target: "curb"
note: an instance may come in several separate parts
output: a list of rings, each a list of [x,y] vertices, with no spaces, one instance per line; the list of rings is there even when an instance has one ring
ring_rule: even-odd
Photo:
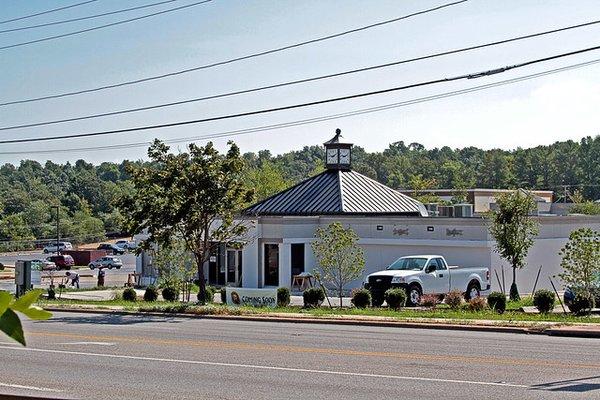
[[[596,331],[571,328],[564,327],[566,328],[550,328],[545,330],[544,333],[550,336],[566,337],[591,338],[600,339],[600,330],[594,330]]]
[[[101,314],[132,315],[142,315],[153,316],[220,320],[266,322],[292,323],[303,324],[321,324],[355,326],[384,327],[418,329],[444,330],[486,332],[503,333],[532,334],[548,334],[548,329],[528,327],[509,327],[503,326],[433,323],[432,322],[426,323],[406,321],[386,321],[346,319],[301,317],[301,318],[274,316],[240,315],[201,315],[185,313],[141,312],[121,310],[97,309],[79,309],[55,307],[44,307],[47,311],[80,313]]]

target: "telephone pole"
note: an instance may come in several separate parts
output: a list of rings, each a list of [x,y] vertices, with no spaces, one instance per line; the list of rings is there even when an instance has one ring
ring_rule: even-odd
[[[52,208],[56,208],[56,250],[58,255],[60,255],[59,240],[59,205],[55,205],[57,206],[51,206]]]

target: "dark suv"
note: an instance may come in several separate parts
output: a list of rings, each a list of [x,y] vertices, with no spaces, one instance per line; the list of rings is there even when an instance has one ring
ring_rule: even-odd
[[[112,252],[112,254],[117,255],[121,255],[125,253],[125,250],[113,244],[109,243],[103,243],[98,246],[97,250],[104,250]]]
[[[55,263],[57,267],[58,270],[62,269],[69,270],[75,265],[73,257],[70,255],[52,255],[54,256],[47,257],[47,260]]]

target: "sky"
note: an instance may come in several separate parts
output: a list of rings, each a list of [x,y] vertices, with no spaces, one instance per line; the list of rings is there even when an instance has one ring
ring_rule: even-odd
[[[462,4],[322,42],[178,76],[110,90],[0,108],[0,140],[67,135],[213,117],[337,97],[493,69],[600,44],[600,24],[538,38],[299,85],[149,111],[25,129],[1,130],[11,126],[120,110],[246,89],[405,59],[595,20],[600,18],[600,3],[596,0],[505,0],[470,0]],[[379,0],[215,0],[204,4],[128,23],[64,38],[0,50],[0,103],[22,99],[85,89],[195,67],[340,32],[444,4],[450,0],[391,1]],[[472,93],[377,112],[304,125],[215,139],[215,144],[224,151],[228,140],[234,140],[244,152],[268,149],[275,154],[323,143],[340,127],[344,139],[371,151],[381,151],[394,141],[418,142],[429,148],[445,146],[515,149],[600,134],[600,63],[586,67]],[[389,104],[505,80],[600,58],[599,50],[472,80],[463,80],[322,105],[199,124],[95,137],[15,144],[0,144],[0,164],[28,159],[63,162],[81,159],[95,163],[146,158],[146,148],[70,150],[74,149],[144,142],[157,138],[171,140],[296,121]],[[196,0],[179,0],[159,6],[78,22],[0,34],[0,47],[101,25],[192,3]],[[99,0],[79,7],[0,25],[1,30],[75,18],[153,3],[159,0]],[[77,0],[0,0],[0,21],[81,2]],[[174,151],[185,149],[185,143],[172,144]]]

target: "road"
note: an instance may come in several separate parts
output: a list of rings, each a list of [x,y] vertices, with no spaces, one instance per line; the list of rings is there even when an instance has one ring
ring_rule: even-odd
[[[0,344],[0,393],[68,398],[103,399],[199,399],[392,399],[585,399],[600,398],[600,347],[594,339],[562,338],[533,335],[300,324],[92,314],[56,313],[50,321],[25,323],[29,347],[23,348],[4,339]]]
[[[117,286],[122,287],[125,282],[127,282],[128,274],[135,272],[135,268],[136,258],[134,254],[130,253],[118,256],[123,262],[123,267],[120,269],[106,270],[105,282],[105,286]],[[48,254],[28,252],[24,252],[19,254],[0,255],[0,263],[7,265],[14,266],[16,260],[23,260],[44,259],[48,257]],[[95,287],[97,283],[97,272],[89,270],[90,269],[85,267],[76,270],[82,276],[80,280],[80,286],[83,288]],[[14,280],[0,280],[0,290],[14,291]],[[53,274],[59,278],[65,276],[65,271],[58,271]],[[44,279],[42,287],[47,287],[49,282]]]

